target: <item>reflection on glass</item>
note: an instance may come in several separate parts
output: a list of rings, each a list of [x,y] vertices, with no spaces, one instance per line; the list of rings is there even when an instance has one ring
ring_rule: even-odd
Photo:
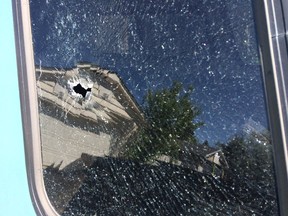
[[[250,1],[206,1],[200,2],[184,0],[154,2],[137,0],[129,2],[120,1],[64,1],[48,0],[44,3],[39,0],[31,0],[31,13],[40,117],[44,179],[46,190],[52,204],[61,215],[227,215],[277,215],[277,208],[271,151],[272,147],[267,122],[251,5]]]

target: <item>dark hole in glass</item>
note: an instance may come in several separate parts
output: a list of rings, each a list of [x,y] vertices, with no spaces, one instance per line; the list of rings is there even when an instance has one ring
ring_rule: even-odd
[[[91,92],[91,88],[86,88],[88,89],[83,88],[81,84],[79,82],[79,84],[73,87],[73,90],[77,93],[82,95],[84,99],[86,96],[87,92]]]

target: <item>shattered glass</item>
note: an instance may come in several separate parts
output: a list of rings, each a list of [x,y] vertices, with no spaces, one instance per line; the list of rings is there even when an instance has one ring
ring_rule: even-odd
[[[136,0],[132,1],[110,0],[70,0],[30,0],[34,54],[38,95],[44,180],[47,193],[52,205],[60,215],[278,215],[272,159],[272,146],[267,120],[260,61],[258,53],[252,4],[250,0],[217,0],[211,1],[173,0]]]

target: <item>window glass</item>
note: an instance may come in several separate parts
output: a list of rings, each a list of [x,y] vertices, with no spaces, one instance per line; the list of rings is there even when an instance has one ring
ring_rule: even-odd
[[[82,1],[46,0],[31,0],[30,5],[38,97],[44,179],[46,190],[51,203],[60,215],[235,215],[278,215],[275,189],[271,139],[268,127],[261,73],[251,1],[220,0],[208,1],[176,0],[138,0],[130,1],[112,0]]]

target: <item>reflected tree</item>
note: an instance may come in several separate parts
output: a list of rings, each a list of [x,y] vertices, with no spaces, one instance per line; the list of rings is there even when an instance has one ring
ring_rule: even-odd
[[[246,178],[251,181],[264,182],[270,182],[274,179],[273,176],[272,148],[270,137],[265,140],[259,140],[259,137],[263,137],[263,135],[255,133],[252,133],[245,137],[243,136],[237,136],[231,140],[225,145],[222,145],[222,148],[230,167],[226,177],[231,180],[237,178]]]
[[[262,212],[265,212],[265,215],[272,215],[277,211],[274,174],[272,155],[272,146],[270,136],[264,132],[253,132],[245,136],[236,136],[226,144],[222,144],[221,146],[230,168],[226,170],[224,181],[228,186],[234,190],[236,197],[243,201],[245,203],[250,203],[251,206],[258,206],[262,208]]]
[[[193,91],[193,87],[189,86],[186,90],[180,82],[174,82],[172,87],[159,90],[154,92],[149,90],[144,103],[143,109],[146,119],[146,124],[133,136],[128,141],[124,150],[124,156],[128,158],[143,161],[149,161],[161,156],[168,156],[171,161],[178,159],[183,143],[188,142],[194,145],[196,142],[195,130],[204,124],[195,120],[196,117],[201,113],[199,108],[191,100],[191,95]]]

